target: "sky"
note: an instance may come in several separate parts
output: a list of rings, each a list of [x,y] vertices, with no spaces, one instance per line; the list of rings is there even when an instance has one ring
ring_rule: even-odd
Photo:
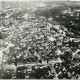
[[[48,1],[46,0],[0,0],[1,1]],[[66,0],[47,0],[50,1],[68,1]],[[80,0],[68,0],[71,1],[80,1]]]

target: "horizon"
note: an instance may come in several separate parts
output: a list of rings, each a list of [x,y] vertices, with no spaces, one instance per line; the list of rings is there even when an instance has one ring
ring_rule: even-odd
[[[13,1],[24,2],[31,2],[31,1],[35,2],[42,1],[40,2],[45,1],[45,2],[48,1],[80,1],[80,0],[0,0],[0,2],[3,1],[10,1],[15,2]]]

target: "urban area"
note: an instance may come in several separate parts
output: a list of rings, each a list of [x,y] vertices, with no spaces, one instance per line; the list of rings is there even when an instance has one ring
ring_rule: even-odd
[[[20,2],[12,1],[14,2],[1,1],[0,4],[0,79],[80,79],[80,4],[79,6],[80,2],[74,2],[76,3],[69,1],[58,1],[60,2],[54,1],[42,1],[28,2]]]

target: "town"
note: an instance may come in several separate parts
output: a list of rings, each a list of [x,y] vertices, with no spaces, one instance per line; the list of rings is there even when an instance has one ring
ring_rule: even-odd
[[[15,2],[9,2],[4,1],[0,2],[0,78],[3,79],[80,79],[80,31],[80,9],[79,2],[76,2],[74,5],[73,2],[47,2],[34,2],[36,3],[30,2],[17,2],[20,4],[17,4],[15,0]]]

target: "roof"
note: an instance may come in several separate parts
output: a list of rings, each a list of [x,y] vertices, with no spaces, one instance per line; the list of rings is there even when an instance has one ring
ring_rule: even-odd
[[[52,42],[56,40],[55,38],[48,36],[48,40]]]
[[[59,29],[60,27],[60,25],[55,25],[53,26],[55,29]]]
[[[70,38],[71,42],[73,40],[75,42],[80,42],[80,38]]]
[[[75,9],[75,12],[80,12],[80,9]]]

